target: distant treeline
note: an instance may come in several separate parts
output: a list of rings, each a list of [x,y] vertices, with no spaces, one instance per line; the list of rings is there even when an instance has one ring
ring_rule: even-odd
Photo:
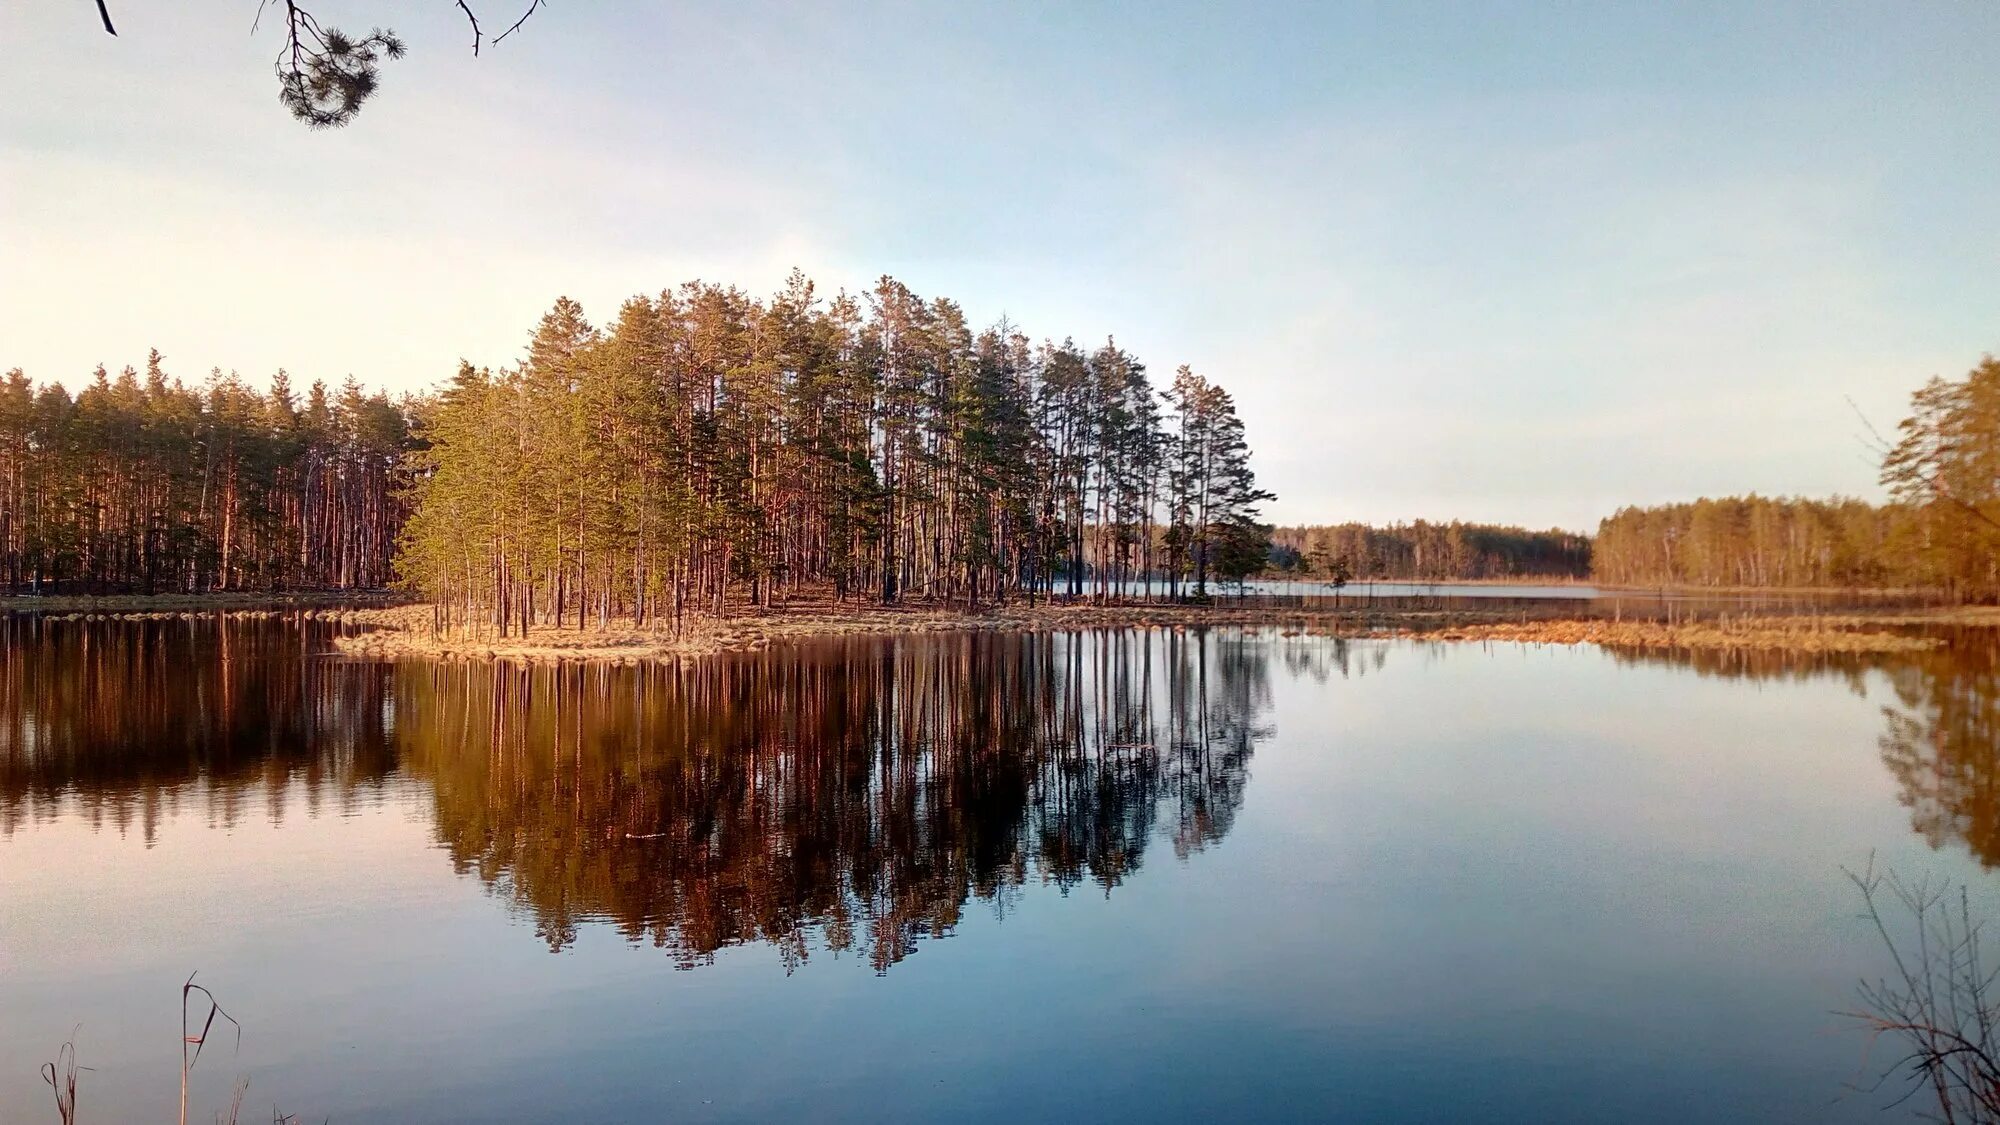
[[[1768,498],[1753,495],[1623,510],[1602,522],[1596,541],[1595,577],[1606,583],[1647,586],[1662,585],[1830,588],[1923,588],[1981,597],[2000,590],[2000,572],[1996,572],[1996,530],[1946,504],[1873,504],[1851,499]]]
[[[1920,534],[1921,512],[1898,506],[1879,506],[1852,499],[1817,500],[1749,495],[1642,508],[1628,507],[1601,522],[1596,541],[1594,570],[1599,581],[1629,585],[1868,587],[1904,583],[1925,584],[1896,544],[1910,545]]]
[[[436,393],[391,400],[353,382],[296,393],[282,370],[263,393],[218,370],[196,388],[166,374],[159,353],[114,377],[100,367],[76,394],[11,370],[0,384],[0,583],[11,593],[381,587],[397,580],[449,607],[453,621],[495,625],[721,611],[733,594],[760,603],[809,586],[876,601],[918,600],[976,606],[1017,596],[1111,594],[1144,582],[1178,595],[1260,572],[1349,580],[1586,579],[1621,585],[1904,587],[2000,597],[2000,363],[1989,357],[1959,381],[1931,380],[1881,451],[1889,503],[1747,496],[1620,510],[1586,535],[1463,522],[1266,528],[1243,426],[1226,391],[1183,366],[1165,389],[1122,347],[1031,341],[1007,322],[976,332],[953,301],[921,298],[888,277],[864,297],[823,298],[797,273],[769,300],[698,283],[628,301],[602,331],[565,298],[542,319],[518,368],[462,371]]]
[[[1898,425],[1895,441],[1880,438],[1881,476],[1891,501],[1879,505],[1838,497],[1828,500],[1747,495],[1649,507],[1627,507],[1601,522],[1594,539],[1566,532],[1483,525],[1418,523],[1380,528],[1354,523],[1325,527],[1279,527],[1272,532],[1271,572],[1353,580],[1377,578],[1432,581],[1509,578],[1585,578],[1607,584],[1644,586],[1920,588],[1963,598],[2000,597],[2000,362],[1988,356],[1961,380],[1933,379],[1912,396],[1912,413]]]
[[[281,370],[265,394],[218,372],[197,389],[168,376],[156,351],[141,372],[128,367],[113,378],[101,366],[74,397],[58,383],[38,387],[16,368],[0,384],[0,580],[10,592],[70,590],[188,591],[254,588],[382,586],[390,580],[393,549],[405,515],[403,467],[412,442],[407,408],[349,382],[335,392],[315,382],[300,399]]]
[[[1642,585],[1903,587],[1942,590],[1957,596],[1988,598],[2000,593],[2000,363],[1988,356],[1960,381],[1934,379],[1913,395],[1911,415],[1899,424],[1895,442],[1882,441],[1882,480],[1892,497],[1884,506],[1840,498],[1826,501],[1750,496],[1623,510],[1601,523],[1595,549],[1595,573],[1601,581]]]
[[[1351,581],[1382,580],[1405,581],[1491,580],[1512,578],[1583,579],[1591,574],[1592,547],[1589,537],[1556,529],[1539,531],[1510,526],[1463,523],[1418,522],[1380,527],[1357,523],[1323,526],[1278,527],[1272,531],[1272,569],[1280,573],[1322,578],[1343,577]]]

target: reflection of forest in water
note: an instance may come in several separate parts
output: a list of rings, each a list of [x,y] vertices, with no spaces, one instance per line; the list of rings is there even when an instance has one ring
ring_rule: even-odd
[[[68,814],[152,841],[163,818],[194,808],[225,826],[260,808],[277,819],[289,793],[302,793],[309,812],[330,801],[343,805],[365,794],[395,767],[389,722],[392,670],[386,666],[334,662],[312,655],[328,648],[324,626],[303,627],[267,620],[186,620],[107,623],[45,622],[32,615],[0,615],[0,838],[37,821]]]
[[[1240,807],[1268,693],[1267,646],[1216,637],[1108,633],[1048,636],[976,636],[852,642],[645,669],[412,667],[398,680],[399,736],[406,768],[435,787],[438,834],[461,870],[476,872],[530,912],[553,949],[573,941],[580,921],[599,917],[693,965],[727,945],[769,941],[792,963],[816,948],[861,951],[878,970],[903,958],[919,938],[950,931],[973,898],[1004,906],[1026,882],[1113,887],[1136,871],[1157,840],[1183,857],[1223,837]]]
[[[1274,643],[1228,632],[981,635],[851,641],[646,668],[527,668],[505,665],[379,665],[326,659],[326,628],[268,621],[81,623],[0,619],[0,837],[61,815],[153,839],[166,817],[191,810],[214,824],[347,808],[378,797],[393,779],[431,796],[433,829],[459,872],[477,875],[531,917],[552,948],[564,948],[587,921],[602,920],[693,965],[732,943],[770,942],[795,961],[817,948],[856,949],[880,969],[906,955],[920,938],[950,930],[975,898],[1003,911],[1025,885],[1116,887],[1160,847],[1183,858],[1222,838],[1242,804],[1253,746],[1267,734],[1271,664],[1317,678],[1368,670],[1341,641]]]
[[[1926,653],[1867,657],[1849,655],[1695,651],[1619,655],[1620,662],[1688,666],[1700,674],[1753,680],[1838,678],[1859,695],[1867,690],[1871,673],[1883,677],[1891,691],[1881,710],[1885,727],[1878,740],[1882,759],[1897,783],[1899,801],[1910,810],[1912,827],[1935,849],[1961,842],[1984,867],[2000,866],[2000,639],[1989,629],[1942,630],[1947,646]]]
[[[60,815],[151,840],[167,817],[190,812],[214,824],[354,808],[396,787],[420,800],[457,869],[481,878],[525,912],[556,949],[590,920],[604,920],[693,964],[730,944],[768,940],[795,958],[822,947],[862,949],[878,967],[900,959],[922,936],[949,930],[975,899],[1003,911],[1025,885],[1115,887],[1161,847],[1183,857],[1223,837],[1243,801],[1251,751],[1268,730],[1270,678],[1364,675],[1379,669],[1391,645],[1213,631],[954,636],[837,642],[641,669],[386,665],[326,659],[327,627],[271,621],[51,622],[0,615],[0,838]],[[1937,848],[1963,843],[1986,866],[2000,866],[2000,649],[1987,634],[1966,631],[1932,654],[1886,657],[1704,651],[1615,655],[1616,660],[1748,681],[1835,679],[1883,700],[1880,751],[1915,830]]]

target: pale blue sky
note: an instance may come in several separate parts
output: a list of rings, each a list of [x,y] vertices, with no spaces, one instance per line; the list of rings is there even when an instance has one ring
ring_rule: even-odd
[[[412,47],[354,126],[310,134],[275,105],[272,30],[248,36],[255,0],[113,1],[122,36],[103,36],[89,0],[35,0],[0,8],[0,365],[70,382],[161,348],[174,372],[196,380],[212,366],[414,388],[445,378],[457,362],[511,363],[539,311],[565,293],[605,320],[622,297],[698,276],[768,293],[796,263],[830,290],[892,273],[923,294],[956,297],[980,323],[1006,315],[1038,336],[1116,337],[1164,377],[1184,361],[1235,391],[1279,520],[1462,518],[1588,527],[1619,505],[1739,491],[1877,494],[1846,397],[1886,426],[1930,374],[1960,375],[2000,338],[2000,3],[1253,5],[1069,2],[616,5],[557,0],[513,39],[476,60],[447,0],[320,0],[327,23],[393,26]]]

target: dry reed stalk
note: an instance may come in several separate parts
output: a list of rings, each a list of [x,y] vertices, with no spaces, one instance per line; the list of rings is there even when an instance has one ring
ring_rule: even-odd
[[[199,1059],[218,1016],[226,1020],[236,1029],[236,1045],[240,1050],[241,1024],[220,1007],[211,991],[193,982],[195,974],[191,974],[183,986],[181,998],[182,1059],[180,1105],[180,1125],[186,1125],[189,1081],[190,1072]],[[197,991],[209,1007],[198,1034],[188,1035],[191,998]],[[237,1096],[239,1104],[243,1092],[239,1088]]]
[[[62,1045],[55,1060],[42,1066],[42,1077],[52,1088],[59,1119],[62,1125],[76,1125],[77,1075],[79,1071],[91,1069],[78,1067],[76,1059],[75,1036],[79,1029],[73,1029],[71,1038]]]

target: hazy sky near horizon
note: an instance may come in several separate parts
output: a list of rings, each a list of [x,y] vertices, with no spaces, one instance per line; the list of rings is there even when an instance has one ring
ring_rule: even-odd
[[[923,295],[956,298],[979,325],[1006,316],[1037,337],[1118,338],[1164,380],[1184,361],[1232,389],[1280,522],[1459,518],[1589,528],[1618,506],[1733,492],[1880,495],[1849,399],[1886,428],[1925,378],[1960,375],[2000,343],[2000,3],[1195,5],[1144,3],[552,4],[478,60],[450,1],[319,0],[327,24],[393,27],[411,47],[353,126],[310,133],[275,103],[273,27],[249,35],[256,0],[112,1],[120,37],[104,36],[89,0],[49,0],[0,8],[0,365],[76,386],[96,364],[136,365],[157,345],[171,372],[195,382],[213,368],[417,389],[447,378],[460,357],[496,366],[517,360],[539,312],[567,293],[603,323],[624,297],[700,277],[768,294],[796,264],[831,292],[892,274]],[[488,33],[514,15],[488,0]]]

